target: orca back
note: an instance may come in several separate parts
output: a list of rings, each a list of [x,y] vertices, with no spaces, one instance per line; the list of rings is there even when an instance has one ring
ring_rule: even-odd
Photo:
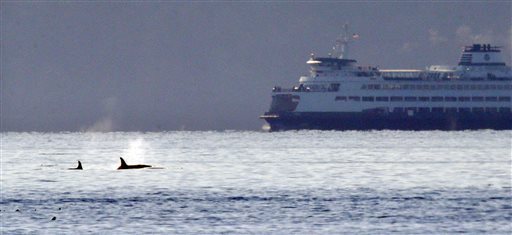
[[[151,167],[151,165],[144,165],[140,164],[134,165],[128,165],[122,157],[120,157],[121,163],[121,164],[118,168],[118,170],[123,169],[135,169]]]
[[[68,170],[83,170],[83,168],[81,163],[78,159],[78,166],[75,168],[68,168]]]

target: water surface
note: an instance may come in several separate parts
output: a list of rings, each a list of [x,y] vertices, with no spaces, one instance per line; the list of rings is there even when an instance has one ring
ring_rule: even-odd
[[[455,233],[459,232],[508,234],[512,233],[511,131],[495,131],[485,130],[452,132],[428,131],[416,132],[396,131],[348,132],[328,131],[308,131],[268,133],[244,131],[206,132],[112,133],[2,133],[1,158],[1,230],[5,233],[144,233],[318,233]],[[130,164],[149,164],[165,168],[116,171],[121,155]],[[66,168],[75,167],[77,159],[83,162],[84,171],[71,171]]]

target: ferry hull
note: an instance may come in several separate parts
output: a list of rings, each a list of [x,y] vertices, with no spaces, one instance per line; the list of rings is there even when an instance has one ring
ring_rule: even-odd
[[[326,130],[383,130],[387,129],[392,130],[469,130],[484,129],[507,130],[512,129],[512,115],[510,112],[482,113],[416,113],[412,115],[409,113],[366,113],[332,112],[328,113],[320,112],[286,112],[282,113],[267,113],[261,117],[269,123],[271,131],[311,129]]]

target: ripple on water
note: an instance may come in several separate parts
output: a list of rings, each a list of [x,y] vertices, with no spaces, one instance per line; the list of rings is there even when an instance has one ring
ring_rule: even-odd
[[[386,234],[391,233],[498,233],[509,234],[512,230],[512,189],[510,179],[510,132],[479,131],[475,132],[334,132],[307,131],[278,133],[240,132],[96,133],[9,133],[2,136],[2,198],[0,202],[3,233],[11,234],[44,232],[58,234],[74,231],[86,233],[179,233],[191,234],[232,233],[311,233],[328,234],[345,232]],[[116,171],[120,154],[132,157],[131,162],[159,165],[166,168],[158,171],[141,170],[121,172]],[[82,161],[86,170],[74,173],[64,169],[74,166],[78,158]],[[145,155],[138,159],[135,153]]]

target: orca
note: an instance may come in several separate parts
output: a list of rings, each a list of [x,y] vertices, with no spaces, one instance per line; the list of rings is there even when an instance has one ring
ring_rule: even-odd
[[[153,166],[149,165],[145,165],[141,164],[133,165],[128,165],[122,157],[120,157],[121,163],[121,165],[117,168],[118,170],[127,169],[132,169],[149,168]]]
[[[83,170],[81,162],[78,160],[78,166],[75,168],[68,168],[68,170]]]

